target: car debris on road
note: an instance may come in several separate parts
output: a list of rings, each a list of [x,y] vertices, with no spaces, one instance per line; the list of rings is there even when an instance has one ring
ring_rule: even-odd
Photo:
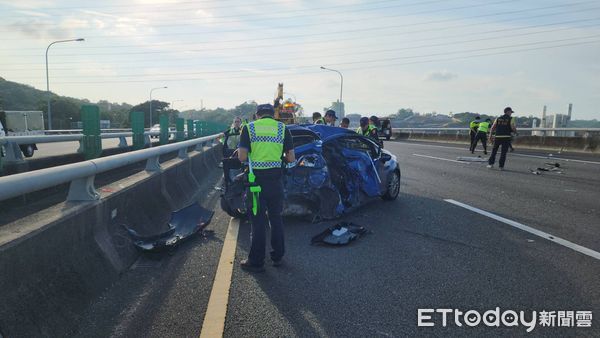
[[[346,245],[353,241],[357,239],[361,236],[368,233],[365,227],[349,222],[341,222],[328,228],[311,239],[311,244],[326,244],[338,246],[341,245]]]

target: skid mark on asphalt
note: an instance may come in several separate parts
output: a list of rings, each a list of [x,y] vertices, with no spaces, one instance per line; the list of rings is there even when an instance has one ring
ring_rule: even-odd
[[[536,229],[509,219],[497,215],[460,202],[450,199],[443,199],[447,202],[474,212],[501,222],[524,231],[553,242],[568,248],[596,259],[600,261],[600,253],[553,235]]]
[[[213,284],[200,335],[201,338],[206,337],[222,337],[224,330],[232,276],[240,222],[239,219],[232,218],[229,223],[227,233],[224,241],[220,258],[217,270]]]

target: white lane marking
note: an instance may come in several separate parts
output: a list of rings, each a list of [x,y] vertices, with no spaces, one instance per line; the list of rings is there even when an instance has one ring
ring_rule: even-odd
[[[470,164],[470,162],[460,161],[443,158],[431,156],[418,154],[412,154],[412,155],[420,157],[435,159],[440,160],[454,162],[464,164]]]
[[[511,153],[510,156],[516,156],[536,158],[551,160],[557,160],[569,162],[573,162],[593,164],[600,165],[600,162],[596,161],[592,161],[572,159],[550,156],[531,155],[515,153]],[[459,147],[444,146],[424,144],[419,144],[414,141],[410,141],[406,142],[397,142],[402,143],[426,147],[442,148],[458,150],[463,150],[463,148]],[[480,152],[477,149],[476,152]]]
[[[227,233],[224,241],[220,258],[217,270],[213,284],[200,335],[201,338],[210,337],[223,337],[225,323],[234,263],[240,222],[239,219],[232,218],[229,223]]]
[[[594,258],[600,260],[600,253],[598,252],[566,240],[528,226],[505,218],[483,210],[468,205],[451,199],[445,199],[445,201],[485,216],[512,226],[540,237],[571,249]]]
[[[518,154],[512,154],[510,155],[525,157],[537,158],[544,159],[552,161],[552,160],[556,160],[570,162],[574,162],[592,164],[600,165],[600,162],[572,159],[563,158],[551,156],[540,156],[536,155]]]

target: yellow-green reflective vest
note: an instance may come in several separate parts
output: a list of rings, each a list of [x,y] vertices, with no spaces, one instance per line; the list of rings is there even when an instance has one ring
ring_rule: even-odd
[[[470,127],[471,131],[472,131],[476,132],[478,129],[478,125],[479,127],[480,122],[474,120],[470,122]]]
[[[356,129],[356,133],[357,133],[364,136],[370,136],[372,130],[375,129],[376,129],[373,125],[369,124],[367,130],[363,132],[362,128],[360,126]]]
[[[478,127],[478,131],[480,132],[487,133],[489,129],[490,125],[490,123],[488,122],[480,122]]]
[[[251,152],[249,156],[252,162],[252,166],[254,170],[281,168],[285,130],[285,125],[271,118],[263,118],[248,124]]]

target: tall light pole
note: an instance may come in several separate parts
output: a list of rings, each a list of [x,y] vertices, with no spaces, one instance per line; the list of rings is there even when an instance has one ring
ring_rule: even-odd
[[[324,70],[332,71],[338,73],[340,76],[341,80],[340,93],[340,97],[339,101],[340,105],[340,110],[341,108],[342,101],[343,85],[343,76],[341,72],[337,70],[327,68],[323,66],[319,67]],[[339,112],[337,113],[341,113],[343,112]]]
[[[85,41],[85,39],[83,38],[79,38],[75,39],[61,40],[55,41],[49,44],[46,50],[45,58],[46,62],[46,69],[47,91],[47,103],[48,125],[48,129],[51,130],[52,128],[51,105],[50,99],[49,80],[48,59],[48,52],[50,47],[55,44],[60,43],[78,41]]]
[[[149,127],[152,128],[152,93],[154,90],[161,89],[165,89],[169,87],[165,86],[163,87],[156,87],[151,89],[150,92],[149,110],[150,115],[149,118]]]

